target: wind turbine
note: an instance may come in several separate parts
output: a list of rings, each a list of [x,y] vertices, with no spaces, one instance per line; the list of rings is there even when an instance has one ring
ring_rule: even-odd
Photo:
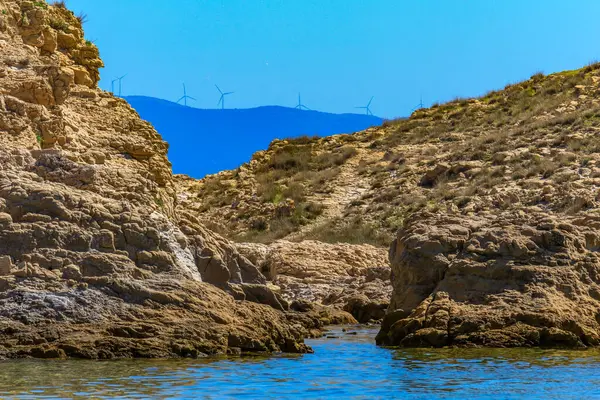
[[[178,101],[177,99],[177,103],[180,103],[182,99],[184,102],[184,106],[187,106],[187,99],[193,100],[196,101],[196,99],[190,96],[187,96],[186,87],[184,83],[183,86],[183,95]]]
[[[422,97],[421,95],[420,102],[412,111],[413,112],[420,109],[424,108],[424,105],[422,101]]]
[[[215,84],[215,86],[221,95],[218,103],[217,104],[218,107],[219,103],[222,107],[223,110],[225,108],[224,104],[225,100],[225,96],[235,93],[233,92],[222,92],[220,88]]]
[[[295,108],[295,109],[304,110],[310,110],[309,108],[302,104],[301,100],[301,96],[299,92],[298,97],[298,104]]]
[[[124,75],[115,79],[118,80],[119,84],[119,97],[121,97],[122,87],[122,82],[123,78],[124,78],[128,75],[126,74]]]
[[[370,106],[372,101],[374,97],[375,96],[371,97],[371,98],[366,106],[359,107],[355,107],[355,108],[360,109],[365,109],[366,113],[366,115],[373,115],[373,114],[370,109]]]
[[[117,78],[116,78],[112,80],[111,83],[111,92],[114,96],[114,90],[115,82],[119,79]]]

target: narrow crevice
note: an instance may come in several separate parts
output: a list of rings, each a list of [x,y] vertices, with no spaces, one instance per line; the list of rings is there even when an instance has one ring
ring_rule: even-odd
[[[451,329],[452,319],[451,310],[451,306],[449,306],[448,309],[448,314],[447,333],[447,341],[446,345],[449,346],[451,345],[453,341],[453,337],[451,335]]]
[[[424,324],[426,327],[427,323],[427,317],[429,313],[429,310],[431,306],[436,299],[437,295],[437,291],[435,291],[430,295],[431,299],[428,305],[427,306],[424,317]]]

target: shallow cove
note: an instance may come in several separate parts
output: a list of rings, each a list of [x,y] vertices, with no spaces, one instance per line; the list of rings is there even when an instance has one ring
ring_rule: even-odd
[[[600,350],[572,351],[525,349],[408,349],[396,350],[377,347],[373,342],[378,328],[360,327],[335,327],[328,335],[333,337],[308,340],[316,354],[194,360],[56,361],[26,360],[0,362],[0,398],[70,398],[74,397],[113,398],[240,398],[324,397],[343,398],[466,398],[587,398],[600,396]]]

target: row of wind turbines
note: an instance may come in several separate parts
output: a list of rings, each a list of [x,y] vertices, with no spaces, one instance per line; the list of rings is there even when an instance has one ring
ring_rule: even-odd
[[[219,101],[217,104],[218,107],[220,105],[222,109],[225,109],[225,97],[234,93],[236,92],[224,92],[216,85],[215,85],[221,96],[220,95]],[[195,101],[197,100],[193,97],[189,96],[188,97],[185,84],[183,84],[183,95],[182,97],[178,99],[176,103],[180,104],[183,101],[184,106],[187,106],[187,99]]]
[[[220,96],[217,106],[221,106],[221,109],[225,109],[225,100],[226,96],[236,93],[232,91],[230,92],[223,92],[216,83],[215,86],[218,91]],[[189,100],[196,101],[195,97],[188,96],[187,93],[185,84],[183,84],[183,96],[176,101],[180,105],[182,101],[184,106],[188,106],[187,101]],[[375,115],[370,111],[370,106],[373,100],[374,96],[369,100],[366,106],[356,107],[354,108],[359,109],[364,109],[367,116],[368,115]],[[298,97],[298,104],[294,107],[295,109],[311,111],[311,109],[304,105],[301,100],[301,95],[299,92]]]
[[[220,95],[219,100],[216,106],[221,106],[221,109],[225,109],[225,98],[230,95],[236,93],[232,91],[228,92],[223,92],[216,83],[215,86],[218,91]],[[118,82],[118,96],[121,97],[122,93],[122,80],[128,75],[126,74],[116,78],[111,81],[111,91],[114,95],[115,91],[115,83]],[[184,82],[183,87],[183,96],[178,99],[176,103],[181,104],[183,101],[183,105],[187,107],[188,105],[188,100],[197,101],[194,97],[187,95],[186,87]],[[361,109],[365,110],[366,115],[374,115],[371,110],[370,106],[375,96],[372,96],[366,106],[354,107],[357,109]],[[298,104],[293,108],[300,110],[305,110],[310,111],[312,110],[302,103],[301,99],[301,95],[299,92],[298,97]]]

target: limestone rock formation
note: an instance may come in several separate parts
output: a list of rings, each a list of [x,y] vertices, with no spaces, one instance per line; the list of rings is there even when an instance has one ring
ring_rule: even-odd
[[[228,241],[206,229],[193,214],[178,206],[165,141],[124,101],[96,88],[102,63],[94,44],[84,39],[80,21],[63,6],[25,0],[0,0],[0,243],[0,357],[80,357],[91,358],[191,356],[242,351],[308,351],[302,340],[306,325],[318,328],[318,323],[275,308],[263,275]]]
[[[166,142],[123,101],[96,88],[102,62],[94,45],[84,39],[79,20],[65,8],[36,1],[0,0],[0,249],[0,357],[77,357],[196,356],[206,353],[273,350],[307,351],[300,338],[331,322],[377,319],[389,300],[378,343],[405,346],[593,346],[600,345],[600,263],[598,258],[600,155],[600,64],[545,76],[541,74],[476,99],[460,99],[414,112],[410,117],[351,135],[277,140],[240,168],[197,180],[171,174]],[[380,251],[390,245],[391,274]],[[219,235],[253,244],[236,245]],[[384,282],[390,274],[393,293]]]
[[[521,214],[509,212],[488,213],[467,219],[453,216],[425,215],[412,219],[392,246],[390,256],[394,273],[394,292],[390,310],[378,339],[380,343],[407,346],[556,346],[579,347],[600,345],[600,265],[597,250],[599,220],[597,216],[558,218],[542,213]]]
[[[268,245],[253,243],[241,243],[236,245],[239,251],[256,265],[276,287],[276,291],[294,307],[301,307],[308,302],[350,312],[358,322],[367,322],[382,319],[389,304],[391,291],[390,281],[390,271],[385,250],[369,245],[330,244],[313,241],[304,241],[297,243],[285,241],[278,241]]]

